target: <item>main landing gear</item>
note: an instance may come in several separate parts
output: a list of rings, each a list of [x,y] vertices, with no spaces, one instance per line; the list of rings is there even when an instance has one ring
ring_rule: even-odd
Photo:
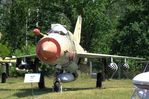
[[[102,73],[98,72],[100,73],[97,73],[97,77],[96,80],[97,78],[96,83],[96,88],[102,88],[102,85],[103,77]]]
[[[3,73],[2,74],[1,83],[6,83],[7,75],[5,72]]]

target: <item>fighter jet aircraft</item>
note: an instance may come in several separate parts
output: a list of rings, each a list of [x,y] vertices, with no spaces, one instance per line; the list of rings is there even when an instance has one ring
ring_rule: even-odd
[[[63,25],[59,24],[52,24],[51,26],[51,30],[49,31],[45,34],[43,33],[37,28],[33,30],[36,36],[40,36],[41,38],[38,43],[36,49],[36,54],[17,57],[17,64],[16,66],[21,69],[26,67],[25,64],[31,64],[36,63],[38,59],[42,62],[48,64],[50,64],[50,66],[55,66],[56,70],[57,68],[56,77],[56,81],[67,82],[74,81],[77,77],[78,64],[79,58],[107,58],[107,57],[111,58],[111,64],[108,66],[114,69],[118,69],[118,67],[115,62],[114,64],[113,58],[124,58],[125,60],[129,58],[134,59],[142,59],[144,58],[131,57],[114,55],[100,54],[94,53],[90,53],[84,50],[82,46],[80,44],[81,35],[81,31],[82,17],[80,16],[78,16],[74,33],[72,33],[66,29]],[[127,65],[129,64],[125,63],[125,67]],[[33,59],[34,56],[34,61]],[[32,57],[32,61],[31,59]]]

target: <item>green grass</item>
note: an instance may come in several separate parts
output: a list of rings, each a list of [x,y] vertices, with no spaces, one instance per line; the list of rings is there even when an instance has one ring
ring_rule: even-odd
[[[50,79],[46,78],[45,80],[46,84],[46,88],[41,90],[38,89],[38,85],[37,84],[33,84],[33,88],[34,98],[32,95],[32,91],[31,84],[27,83],[23,83],[23,78],[9,78],[7,81],[7,83],[0,83],[0,99],[40,99],[130,99],[131,95],[133,91],[133,87],[132,82],[131,80],[116,80],[104,81],[103,84],[103,88],[99,89],[95,88],[95,83],[96,81],[97,80],[86,77],[81,77],[76,80],[76,81],[68,83],[64,83],[63,86],[63,91],[62,93],[58,93],[52,92],[52,86],[53,80],[51,77]]]

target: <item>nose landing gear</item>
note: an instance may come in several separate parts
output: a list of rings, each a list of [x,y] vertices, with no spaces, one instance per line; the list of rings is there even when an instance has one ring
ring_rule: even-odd
[[[55,82],[54,81],[54,85],[53,88],[54,92],[61,92],[62,90],[62,86],[60,81],[61,80],[57,78]]]

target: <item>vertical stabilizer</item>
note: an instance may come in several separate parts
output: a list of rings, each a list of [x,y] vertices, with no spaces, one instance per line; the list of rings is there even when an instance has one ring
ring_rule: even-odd
[[[75,28],[74,32],[74,36],[75,42],[76,40],[79,44],[80,43],[81,35],[81,28],[82,22],[82,18],[83,17],[79,16],[78,17]]]

